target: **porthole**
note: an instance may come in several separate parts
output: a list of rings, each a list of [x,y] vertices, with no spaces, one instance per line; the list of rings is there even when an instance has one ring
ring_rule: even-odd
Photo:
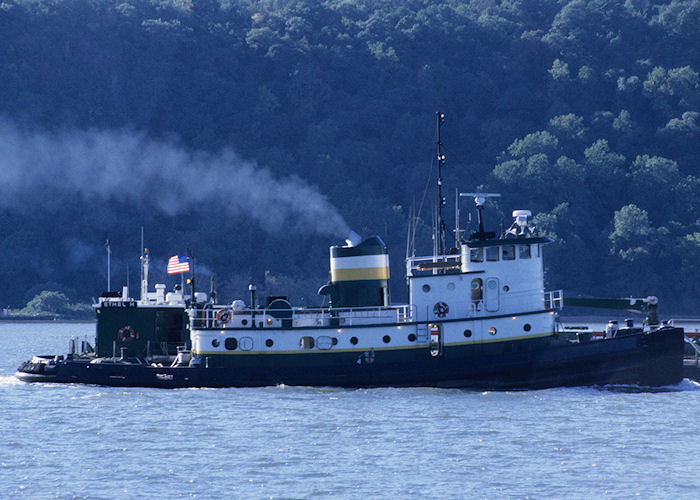
[[[267,347],[272,347],[274,343],[272,339],[266,339],[266,343],[265,341]]]
[[[358,341],[357,337],[352,337],[350,340],[351,344],[355,345],[359,342]]]
[[[489,330],[489,334],[493,336],[497,334],[497,329],[494,327],[490,327]]]
[[[531,325],[526,323],[523,327],[524,331],[528,332],[529,331],[531,330]]]
[[[235,350],[237,347],[237,339],[232,337],[230,337],[225,339],[225,348],[228,350]]]
[[[431,289],[430,285],[426,284],[425,283],[422,287],[423,292],[429,292]]]
[[[414,342],[416,339],[416,335],[412,333],[408,335],[408,339],[410,342]]]
[[[334,337],[333,337],[331,342],[333,346],[338,344],[338,339]]]
[[[385,343],[389,343],[391,341],[391,337],[389,335],[385,335],[384,337],[383,335],[383,342]]]
[[[472,331],[468,329],[467,329],[463,331],[464,337],[468,338],[472,336]]]
[[[213,347],[219,347],[220,343],[220,342],[217,338],[213,339],[211,343]]]
[[[305,336],[300,338],[300,347],[303,349],[311,349],[315,346],[314,338],[310,336]]]
[[[503,291],[506,292],[510,291],[509,290],[509,286],[508,285],[504,285],[503,287]]]
[[[451,282],[447,284],[447,288],[449,291],[453,291],[455,288],[455,284]]]
[[[248,320],[246,319],[242,319],[241,322],[242,325],[246,325],[248,324]]]

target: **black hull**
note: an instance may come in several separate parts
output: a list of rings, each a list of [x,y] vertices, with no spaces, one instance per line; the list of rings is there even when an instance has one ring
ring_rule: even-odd
[[[49,372],[38,373],[37,367],[28,362],[21,366],[16,374],[19,379],[30,382],[79,383],[99,385],[170,388],[199,387],[252,387],[281,385],[348,387],[434,387],[488,389],[538,389],[563,386],[626,384],[654,387],[678,384],[683,378],[683,330],[679,328],[664,328],[656,332],[625,335],[612,339],[575,343],[559,341],[530,347],[524,352],[517,352],[517,344],[501,346],[499,352],[482,349],[477,353],[463,346],[447,346],[440,357],[431,357],[428,347],[409,350],[378,351],[369,358],[355,352],[300,354],[256,354],[241,356],[213,356],[203,359],[198,366],[158,367],[132,362],[113,362],[91,363],[86,359],[71,359],[58,361]]]

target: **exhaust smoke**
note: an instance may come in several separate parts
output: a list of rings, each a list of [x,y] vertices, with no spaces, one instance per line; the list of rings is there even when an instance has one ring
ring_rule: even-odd
[[[359,234],[352,230],[350,230],[346,239],[345,240],[346,244],[350,247],[358,245],[362,240],[362,238]]]
[[[186,213],[195,208],[223,207],[233,219],[253,219],[261,228],[270,233],[289,230],[342,237],[351,230],[333,205],[315,188],[297,176],[278,177],[271,170],[242,159],[229,148],[214,154],[201,151],[189,151],[174,140],[154,140],[141,133],[128,130],[43,132],[21,130],[8,120],[0,117],[0,204],[11,208],[25,204],[39,208],[60,209],[60,200],[70,196],[78,196],[88,203],[96,204],[111,200],[133,205],[144,211],[152,210],[170,216]]]

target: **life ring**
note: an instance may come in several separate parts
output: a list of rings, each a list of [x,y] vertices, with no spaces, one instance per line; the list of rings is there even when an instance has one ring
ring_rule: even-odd
[[[434,305],[433,311],[436,316],[442,318],[446,316],[449,312],[449,307],[447,303],[443,302],[439,302]]]
[[[139,334],[129,325],[119,328],[118,335],[121,341],[125,342],[129,342],[139,338]]]
[[[216,320],[221,324],[229,322],[229,321],[231,317],[231,313],[229,309],[220,309],[216,314]]]

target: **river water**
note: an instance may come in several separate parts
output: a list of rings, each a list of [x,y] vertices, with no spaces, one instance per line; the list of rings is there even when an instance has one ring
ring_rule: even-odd
[[[635,388],[573,388],[520,392],[483,392],[418,388],[357,390],[293,387],[170,390],[20,383],[12,374],[20,363],[35,354],[65,353],[70,336],[94,337],[94,323],[9,323],[0,323],[0,421],[4,435],[0,441],[0,498],[478,498],[700,498],[698,438],[700,415],[700,385],[687,381],[663,391],[643,392]]]

